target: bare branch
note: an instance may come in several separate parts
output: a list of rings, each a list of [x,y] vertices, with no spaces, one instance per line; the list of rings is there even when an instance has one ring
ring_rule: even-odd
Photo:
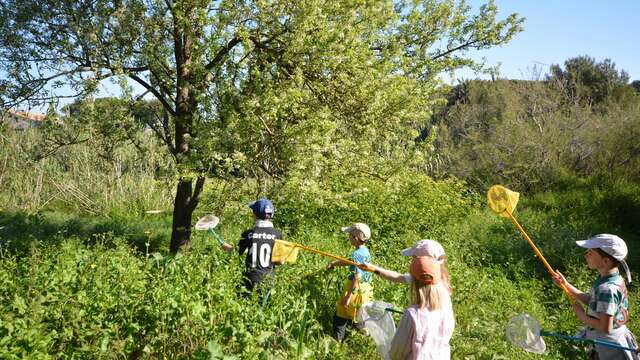
[[[238,37],[234,37],[231,41],[221,48],[216,55],[215,55],[213,60],[208,63],[205,67],[207,71],[212,69],[215,66],[219,64],[222,60],[237,44],[241,42],[241,41]]]
[[[284,179],[281,176],[267,168],[263,163],[260,163],[259,166],[265,173],[272,177],[276,179],[280,180]]]
[[[151,73],[152,78],[155,78],[155,83],[159,86],[161,91],[164,96],[168,97],[171,101],[175,101],[174,97],[170,95],[172,91],[172,90],[167,87],[161,79],[162,79],[156,72],[153,68],[148,71]]]
[[[481,39],[475,39],[477,40],[469,41],[465,42],[453,48],[446,50],[448,51],[441,52],[432,57],[431,60],[436,60],[440,58],[444,57],[454,52],[473,45],[481,41]]]
[[[268,133],[272,136],[276,135],[274,133],[269,127],[264,119],[261,115],[258,115],[259,120],[261,121],[265,128]]]
[[[55,146],[51,148],[48,149],[45,153],[37,155],[34,159],[37,161],[39,161],[52,155],[62,148],[68,146],[84,143],[90,140],[90,138],[86,138],[78,140],[78,139],[77,135],[76,138],[70,141],[65,142],[61,141],[53,141],[53,142]]]
[[[157,122],[145,119],[145,124],[149,126],[152,130],[162,141],[169,149],[170,153],[175,155],[175,148],[172,142],[170,135],[166,126],[165,127],[163,121],[163,131],[160,130],[157,125]],[[161,120],[155,113],[153,113],[157,120]]]
[[[158,91],[158,90],[153,87],[141,78],[134,74],[127,74],[127,76],[137,82],[154,95],[162,104],[166,111],[175,116],[175,111],[163,96]]]
[[[167,10],[172,14],[173,17],[173,5],[172,0],[164,0],[165,4],[167,6]]]

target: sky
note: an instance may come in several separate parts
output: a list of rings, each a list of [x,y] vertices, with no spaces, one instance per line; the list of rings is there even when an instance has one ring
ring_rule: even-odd
[[[616,69],[627,71],[631,80],[640,80],[640,0],[580,0],[495,0],[499,10],[499,19],[503,19],[515,12],[526,18],[523,25],[524,31],[518,34],[508,43],[500,47],[469,53],[475,59],[486,58],[488,65],[500,65],[500,78],[533,80],[535,74],[534,67],[543,74],[547,73],[551,64],[563,64],[566,59],[586,54],[599,62],[607,58],[611,59],[616,65]],[[468,79],[477,77],[470,71],[459,71],[455,76]],[[476,9],[487,1],[471,0],[467,2]]]

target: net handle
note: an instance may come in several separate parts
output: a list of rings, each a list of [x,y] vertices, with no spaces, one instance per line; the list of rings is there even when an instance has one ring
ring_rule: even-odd
[[[540,331],[540,336],[554,337],[563,339],[568,340],[578,341],[590,343],[613,348],[629,351],[637,353],[640,353],[640,349],[636,349],[627,347],[614,343],[602,340],[596,339],[590,339],[573,336],[566,335],[544,331]]]
[[[218,241],[220,245],[224,245],[224,242],[223,238],[214,230],[215,229],[210,227],[209,229],[208,227],[208,232],[212,235],[214,239]]]
[[[363,264],[359,264],[351,260],[338,256],[325,252],[296,243],[292,242],[287,243],[293,246],[314,253],[327,257],[332,258],[357,267],[362,270],[369,271],[367,267]]]
[[[541,252],[530,238],[522,227],[509,210],[505,209],[504,211],[508,216],[516,227],[520,232],[525,239],[533,250],[537,257],[541,260],[545,267],[552,277],[556,277],[556,273],[549,264]],[[560,286],[565,294],[572,305],[575,303],[575,298],[569,291],[563,283]]]

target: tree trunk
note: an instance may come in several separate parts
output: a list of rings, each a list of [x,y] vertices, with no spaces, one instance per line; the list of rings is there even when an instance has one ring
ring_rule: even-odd
[[[198,110],[197,96],[193,93],[193,84],[198,81],[193,76],[192,71],[194,43],[192,37],[199,27],[197,22],[187,21],[196,19],[196,8],[189,2],[183,2],[184,19],[174,23],[174,46],[176,66],[175,127],[175,156],[177,164],[188,163],[190,154],[190,141],[194,118]],[[188,249],[191,245],[190,239],[191,231],[192,214],[198,203],[205,179],[203,176],[199,176],[193,189],[193,178],[181,177],[178,183],[174,203],[173,222],[170,250],[174,255],[182,248]]]
[[[191,232],[192,215],[198,203],[205,181],[205,177],[198,177],[196,182],[195,189],[193,189],[193,179],[187,179],[183,178],[178,182],[174,204],[172,231],[170,247],[171,253],[176,254],[182,248],[186,249],[190,248],[191,244],[190,238]]]

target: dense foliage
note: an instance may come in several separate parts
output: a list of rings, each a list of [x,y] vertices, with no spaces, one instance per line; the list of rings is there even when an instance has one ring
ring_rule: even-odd
[[[2,163],[21,169],[39,169],[43,174],[41,183],[26,181],[27,176],[3,177],[3,200],[0,223],[0,358],[225,358],[260,359],[283,358],[349,359],[377,357],[372,340],[356,332],[342,347],[330,338],[331,320],[345,271],[324,272],[326,259],[304,252],[297,264],[281,266],[269,306],[261,309],[257,299],[243,299],[237,295],[243,260],[222,252],[213,239],[198,233],[191,251],[175,257],[169,255],[170,214],[145,214],[150,209],[170,210],[170,194],[148,190],[154,183],[167,181],[151,167],[122,166],[115,181],[109,161],[142,165],[129,146],[122,147],[121,158],[88,158],[90,145],[81,145],[66,153],[65,163],[70,169],[81,168],[95,179],[91,187],[76,188],[76,193],[92,198],[94,206],[86,207],[66,193],[56,193],[56,178],[79,187],[79,173],[58,167],[55,156],[35,164],[18,153],[4,153]],[[415,171],[404,171],[384,179],[366,174],[360,177],[326,176],[324,180],[290,177],[288,181],[261,185],[248,181],[211,181],[203,194],[205,200],[197,215],[213,212],[222,217],[220,232],[230,242],[252,223],[246,203],[255,197],[255,188],[268,189],[277,206],[276,225],[283,228],[288,239],[343,256],[351,251],[338,227],[354,221],[368,221],[374,233],[370,249],[377,264],[403,272],[409,263],[398,252],[419,238],[437,238],[447,251],[454,290],[454,303],[457,325],[452,344],[453,358],[539,358],[514,347],[502,336],[508,318],[524,311],[535,315],[547,330],[571,334],[579,326],[561,292],[552,285],[545,271],[512,225],[486,209],[482,195],[469,191],[464,183],[454,180],[436,181]],[[583,263],[581,251],[571,242],[605,230],[619,234],[631,245],[631,269],[640,267],[636,252],[639,230],[633,219],[640,215],[640,195],[637,184],[621,179],[565,177],[554,187],[533,197],[524,196],[515,214],[552,263],[583,289],[588,287],[594,275]],[[395,304],[400,308],[407,305],[407,288],[375,278],[375,297]],[[577,358],[583,349],[574,343],[550,339],[546,359]],[[9,149],[38,139],[39,134],[4,132],[2,140]],[[636,289],[631,294],[633,319],[638,305]],[[15,196],[39,188],[41,196]]]
[[[437,130],[438,167],[431,173],[436,176],[453,174],[465,180],[479,190],[486,189],[494,183],[504,183],[519,189],[533,192],[546,189],[564,176],[598,176],[640,180],[640,146],[636,140],[640,133],[640,97],[631,87],[607,78],[600,78],[601,84],[592,79],[586,84],[571,82],[575,86],[600,88],[612,82],[607,99],[578,101],[574,99],[574,91],[566,88],[565,83],[553,78],[547,81],[498,80],[494,81],[469,81],[457,86],[451,93],[448,105],[443,107],[433,119]],[[619,79],[625,76],[623,72],[613,77]],[[566,73],[574,71],[570,66]]]
[[[145,95],[153,97],[158,105],[157,118],[146,122],[174,160],[177,179],[173,214],[171,252],[190,245],[192,215],[198,205],[206,179],[211,176],[223,177],[230,172],[251,177],[286,177],[291,170],[325,165],[338,166],[356,160],[375,173],[392,174],[399,164],[413,161],[423,144],[414,141],[439,98],[440,74],[467,66],[480,68],[465,52],[505,44],[522,29],[523,18],[514,13],[498,20],[498,9],[492,1],[474,10],[463,1],[374,1],[268,0],[236,1],[164,0],[87,0],[73,1],[5,0],[0,9],[0,108],[22,103],[36,106],[68,96],[90,99],[103,79],[119,80],[127,101],[134,103]],[[101,128],[118,128],[123,117],[103,117]],[[145,91],[134,95],[129,83],[138,84]],[[67,85],[73,95],[61,95],[60,87]]]

